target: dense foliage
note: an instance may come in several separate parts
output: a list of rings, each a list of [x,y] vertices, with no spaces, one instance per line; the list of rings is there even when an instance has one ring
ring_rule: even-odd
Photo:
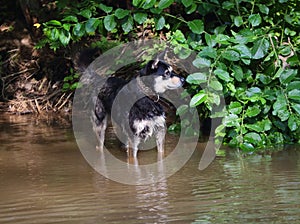
[[[41,47],[48,45],[53,49],[67,46],[71,43],[79,41],[84,37],[95,35],[126,41],[130,38],[138,38],[137,32],[150,27],[154,35],[160,36],[162,32],[167,40],[176,46],[173,50],[182,57],[187,57],[188,49],[198,52],[197,57],[193,64],[202,71],[206,69],[207,72],[199,72],[189,75],[186,80],[190,83],[189,92],[194,95],[189,105],[182,105],[179,114],[188,111],[188,107],[199,107],[202,114],[213,117],[223,117],[222,124],[217,127],[215,135],[224,137],[224,143],[246,150],[254,150],[262,147],[290,143],[300,142],[300,77],[299,73],[300,19],[300,13],[298,0],[175,0],[134,0],[126,7],[116,7],[99,0],[89,1],[58,0],[56,6],[58,17],[41,24],[45,38],[35,47]],[[224,93],[227,109],[213,114],[205,113],[212,110],[212,105],[220,105],[220,96],[214,92],[220,92]],[[207,83],[207,88],[200,88],[202,83]]]

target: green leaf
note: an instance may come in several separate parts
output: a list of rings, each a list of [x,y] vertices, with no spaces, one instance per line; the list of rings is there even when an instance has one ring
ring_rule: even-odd
[[[241,67],[242,66],[237,65],[233,65],[232,67],[233,75],[237,81],[241,82],[243,78],[243,71]]]
[[[204,29],[204,24],[202,20],[197,19],[195,20],[190,21],[186,24],[188,24],[188,26],[192,32],[196,34],[200,34],[203,33]]]
[[[261,14],[253,14],[249,16],[248,20],[253,27],[260,25],[261,21],[262,23],[262,19],[260,15]]]
[[[255,41],[254,45],[251,50],[253,60],[254,59],[260,59],[266,56],[267,53],[270,46],[270,45],[269,41],[263,38],[264,39],[260,39],[256,41]]]
[[[180,43],[184,43],[186,42],[186,38],[185,37],[181,30],[177,30],[173,33],[172,38],[174,39],[178,42]]]
[[[144,9],[149,9],[153,8],[156,3],[156,0],[145,0],[147,1],[144,0],[143,3],[143,5],[141,7]]]
[[[62,45],[66,46],[69,42],[71,38],[71,36],[70,32],[69,32],[65,30],[61,30],[59,35],[59,39]]]
[[[61,26],[62,25],[60,21],[55,20],[51,20],[47,22],[44,24],[48,25]]]
[[[77,14],[82,16],[83,16],[83,17],[88,19],[91,18],[92,14],[91,10],[87,9],[81,11]]]
[[[278,94],[277,98],[274,104],[273,105],[273,109],[272,113],[273,115],[277,115],[280,119],[281,121],[285,121],[289,118],[290,114],[287,108],[287,103],[285,97],[283,93],[279,93],[281,94]]]
[[[168,128],[168,132],[178,133],[180,130],[181,129],[180,124],[175,123],[175,124],[170,125]]]
[[[85,28],[84,24],[80,23],[78,23],[74,26],[73,30],[73,34],[78,37],[82,37],[85,33]]]
[[[288,98],[294,100],[300,101],[300,90],[298,89],[294,89],[288,92]]]
[[[115,20],[114,15],[107,15],[106,17],[105,15],[104,22],[104,26],[107,31],[112,31],[117,25],[116,21]]]
[[[262,140],[260,135],[258,133],[254,132],[250,132],[246,134],[245,133],[244,139],[245,141],[250,143],[254,145],[260,145]]]
[[[291,82],[297,74],[298,72],[298,70],[294,69],[285,69],[285,71],[284,69],[280,75],[279,79],[282,84],[287,84]]]
[[[243,23],[243,18],[241,16],[238,16],[234,17],[234,22],[235,26],[240,27]]]
[[[258,73],[257,76],[257,77],[263,84],[268,85],[272,80],[269,75],[265,75],[265,74]]]
[[[296,131],[298,129],[297,120],[295,115],[291,115],[288,120],[288,126],[291,131]]]
[[[207,101],[209,105],[208,107],[211,112],[211,108],[210,104],[220,105],[220,96],[218,94],[212,93],[210,92],[208,97],[207,100]]]
[[[96,30],[98,25],[100,24],[100,20],[96,18],[90,18],[86,23],[85,25],[85,29],[86,33],[91,34],[95,33],[95,29]]]
[[[192,0],[182,0],[182,3],[186,8],[192,5],[194,1]]]
[[[69,90],[70,88],[70,84],[68,83],[64,83],[62,88],[64,89],[62,90]]]
[[[231,78],[228,72],[221,69],[216,69],[214,72],[215,75],[219,78],[227,82],[231,80]]]
[[[223,125],[224,123],[225,127],[240,127],[239,118],[236,114],[235,114],[229,113],[231,114],[226,115],[223,120]]]
[[[260,123],[257,122],[253,124],[246,124],[245,127],[250,130],[252,131],[259,132],[257,133],[262,132],[264,131],[264,126]]]
[[[118,19],[122,19],[128,15],[129,15],[130,11],[128,10],[126,10],[120,8],[116,9],[115,14],[115,15]]]
[[[228,35],[221,34],[218,34],[216,37],[215,41],[220,44],[222,44],[227,45],[231,43],[227,42],[231,39],[230,38]]]
[[[211,57],[209,58],[215,59],[217,56],[217,52],[215,48],[207,46],[208,47],[205,47],[200,51],[198,55],[201,57]]]
[[[237,92],[236,88],[234,84],[230,82],[229,81],[226,85],[227,89],[228,89],[227,93],[231,94],[231,95],[236,93]]]
[[[232,32],[235,38],[235,43],[240,44],[246,44],[250,42],[253,42],[258,39],[257,36],[257,35],[253,30],[247,29],[243,29],[241,30],[237,33]]]
[[[261,124],[262,124],[264,128],[264,131],[268,131],[271,130],[272,126],[272,121],[271,123],[270,119],[265,119],[260,122],[258,123]]]
[[[101,4],[98,5],[99,8],[106,13],[107,13],[107,14],[112,12],[113,8],[114,7],[107,6],[101,3]]]
[[[192,73],[194,74],[190,74],[187,78],[186,81],[191,84],[194,84],[199,85],[199,84],[207,82],[207,78],[206,74],[202,73]]]
[[[291,104],[291,105],[294,110],[299,114],[300,114],[300,104],[294,103]]]
[[[237,115],[241,113],[243,109],[243,107],[240,102],[231,102],[228,107],[228,111],[232,114],[236,114]]]
[[[170,6],[174,1],[175,0],[160,0],[160,2],[158,4],[158,8],[160,9],[164,9]]]
[[[122,24],[122,29],[123,29],[125,33],[128,33],[132,30],[133,26],[133,20],[132,16],[129,16],[126,22]]]
[[[240,56],[238,52],[234,50],[228,49],[230,50],[227,50],[221,54],[223,58],[228,60],[231,61],[238,61],[240,58]]]
[[[147,14],[145,13],[135,13],[134,16],[133,15],[135,21],[139,24],[143,24],[147,19]]]
[[[240,150],[247,151],[254,151],[255,148],[254,148],[253,144],[247,142],[244,142],[238,146],[242,149]]]
[[[223,86],[222,85],[219,81],[215,80],[214,80],[209,83],[209,87],[210,87],[215,90],[218,91],[222,91],[223,90]]]
[[[197,57],[193,62],[192,62],[195,67],[200,68],[205,68],[210,66],[211,65],[211,61],[209,59]]]
[[[247,99],[251,101],[251,102],[255,102],[261,99],[261,94],[262,92],[260,88],[256,87],[252,87],[250,88],[246,91],[246,95]]]
[[[292,81],[294,82],[290,82],[287,87],[287,90],[300,89],[300,81]]]
[[[62,21],[67,22],[73,22],[78,23],[78,20],[76,16],[69,15],[71,16],[68,16],[63,19],[62,20]]]
[[[205,33],[205,38],[206,44],[210,47],[214,47],[216,44],[217,43],[215,39],[216,39],[216,36],[215,35],[211,35],[207,33]]]
[[[246,95],[249,97],[255,96],[256,95],[261,94],[261,89],[257,87],[253,87],[249,88],[246,92]]]
[[[145,0],[133,0],[132,2],[133,6],[137,7],[141,5],[141,3]]]
[[[258,4],[259,9],[261,13],[263,13],[267,15],[269,14],[269,9],[266,5],[262,4]]]
[[[197,9],[197,4],[193,3],[191,3],[193,4],[186,9],[186,14],[189,14],[187,15],[194,13]]]
[[[184,114],[188,111],[189,107],[188,105],[182,105],[178,107],[176,111],[176,115],[181,116]]]
[[[254,105],[256,106],[249,106],[246,111],[246,116],[249,117],[254,117],[258,115],[261,111],[262,110],[258,107],[260,106]]]
[[[72,25],[68,23],[64,23],[66,24],[62,24],[64,25],[62,26],[66,31],[70,31],[70,29]]]
[[[235,45],[232,49],[236,50],[240,53],[240,57],[242,58],[251,59],[252,55],[250,49],[244,44],[238,44],[240,45]]]
[[[190,102],[190,107],[195,107],[199,105],[205,101],[206,101],[207,97],[207,95],[204,90],[201,90],[200,92],[193,96]]]
[[[59,31],[57,28],[53,28],[51,31],[51,36],[50,37],[51,41],[55,41],[59,39],[60,32]]]
[[[160,16],[159,19],[156,20],[155,25],[156,30],[162,30],[164,28],[165,24],[165,18],[162,16]]]
[[[228,10],[229,10],[235,7],[235,3],[231,1],[224,1],[222,4],[222,8]]]

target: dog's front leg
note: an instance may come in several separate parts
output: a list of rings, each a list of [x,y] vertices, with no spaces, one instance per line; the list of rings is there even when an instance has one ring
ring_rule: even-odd
[[[165,127],[161,127],[157,132],[156,134],[156,138],[157,150],[159,153],[163,153],[164,151],[164,143],[166,131],[166,128]]]
[[[128,157],[132,157],[131,156],[135,158],[137,157],[138,147],[138,146],[140,143],[140,138],[136,136],[133,137],[133,138],[129,140],[130,144],[130,145],[127,150],[127,153]]]

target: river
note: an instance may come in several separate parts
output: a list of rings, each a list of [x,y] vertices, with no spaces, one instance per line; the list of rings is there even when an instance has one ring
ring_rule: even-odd
[[[108,179],[97,172],[86,162],[78,147],[74,138],[73,131],[67,120],[55,118],[37,118],[33,116],[22,116],[0,115],[0,223],[22,224],[43,223],[68,223],[72,224],[85,223],[224,223],[300,223],[300,146],[288,146],[285,150],[264,156],[259,155],[243,156],[233,150],[228,150],[224,156],[219,156],[204,170],[198,170],[199,161],[206,143],[199,143],[191,158],[180,170],[170,177],[159,182],[145,185],[127,185]],[[126,161],[126,154],[120,150],[114,140],[107,140],[115,149],[115,154]],[[155,158],[156,150],[150,150],[140,155],[142,161],[144,156]]]

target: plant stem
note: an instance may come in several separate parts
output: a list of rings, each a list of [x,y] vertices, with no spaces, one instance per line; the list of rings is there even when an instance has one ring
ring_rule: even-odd
[[[184,23],[187,23],[187,21],[186,21],[180,17],[177,17],[168,13],[165,13],[164,15],[178,20]]]

